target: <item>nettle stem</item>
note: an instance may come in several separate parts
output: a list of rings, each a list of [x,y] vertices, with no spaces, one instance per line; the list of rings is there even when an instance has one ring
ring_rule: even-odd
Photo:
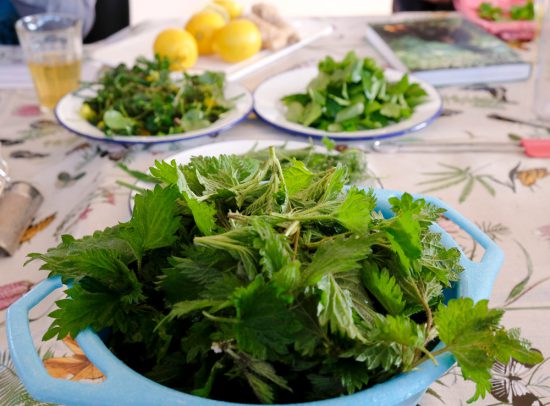
[[[425,348],[424,347],[421,351],[436,365],[438,365],[438,362],[436,358],[438,356],[449,351],[448,347],[444,347],[440,349],[432,352],[430,352]],[[422,357],[418,359],[412,364],[411,369],[412,370],[416,368],[426,360]]]

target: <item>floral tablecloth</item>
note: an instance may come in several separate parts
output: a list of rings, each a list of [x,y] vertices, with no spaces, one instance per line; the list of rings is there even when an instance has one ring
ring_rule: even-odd
[[[57,243],[63,233],[80,236],[127,219],[129,191],[118,184],[117,180],[132,181],[115,165],[120,162],[144,171],[153,161],[196,146],[239,139],[295,139],[251,117],[235,128],[218,136],[153,147],[129,147],[91,142],[68,133],[51,117],[40,112],[32,89],[0,90],[0,142],[13,179],[31,182],[43,193],[45,200],[23,238],[21,247],[12,258],[0,258],[0,404],[36,404],[26,394],[15,374],[7,352],[4,323],[7,306],[45,277],[46,273],[38,270],[38,262],[23,266],[28,252],[40,252]],[[366,150],[373,183],[380,187],[434,195],[445,201],[473,221],[503,247],[506,257],[491,298],[492,306],[503,306],[508,309],[504,321],[507,327],[517,327],[548,360],[550,350],[550,160],[528,158],[520,153],[465,153],[443,152],[382,154],[371,151],[367,143],[358,145]],[[443,88],[444,113],[433,125],[407,138],[421,145],[436,142],[491,142],[514,143],[517,137],[549,138],[550,132],[533,126],[496,120],[489,117],[492,113],[532,120],[532,82]],[[264,79],[289,68],[313,64],[328,53],[340,58],[351,48],[361,55],[376,55],[364,38],[366,20],[362,18],[328,19],[336,27],[333,34],[246,78],[243,83],[252,90]],[[544,405],[550,403],[550,361],[534,367],[512,362],[508,365],[495,365],[493,371],[493,391],[480,404]],[[49,323],[47,315],[53,307],[54,295],[31,312],[31,327],[49,374],[66,379],[101,380],[101,373],[93,367],[72,340],[63,343],[41,342],[40,338]],[[464,382],[457,370],[453,369],[431,387],[421,401],[422,405],[463,405],[473,393],[473,385]],[[447,227],[469,256],[476,257],[481,249],[450,223]],[[520,51],[527,60],[535,54],[530,44]]]

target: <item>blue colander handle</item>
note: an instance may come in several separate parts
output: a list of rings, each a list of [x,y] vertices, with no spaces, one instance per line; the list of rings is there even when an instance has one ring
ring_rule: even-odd
[[[504,254],[500,247],[488,236],[473,223],[467,219],[457,211],[440,200],[434,197],[412,194],[415,199],[421,198],[434,205],[447,210],[443,215],[453,222],[470,235],[476,243],[483,247],[485,251],[480,261],[476,262],[470,260],[467,256],[463,254],[461,260],[461,264],[464,268],[461,279],[461,283],[458,286],[458,297],[469,297],[476,301],[484,299],[489,299],[496,278],[504,260]],[[403,192],[383,189],[374,190],[378,200],[378,208],[385,215],[391,215],[391,206],[387,199],[401,196]],[[454,246],[462,252],[461,248],[457,244],[447,233],[442,233],[442,242],[447,246]],[[434,231],[442,231],[441,227],[437,225],[432,225]]]
[[[181,392],[169,389],[146,378],[132,370],[114,356],[95,333],[90,328],[83,331],[75,338],[84,353],[97,368],[105,375],[106,379],[100,383],[78,382],[53,378],[47,372],[35,348],[30,329],[28,314],[30,310],[54,291],[63,286],[60,277],[55,277],[44,280],[10,307],[7,313],[7,332],[9,348],[17,374],[30,394],[36,399],[46,402],[80,406],[115,405],[119,406],[126,405],[156,405],[161,398],[163,404],[176,405],[201,405],[201,399]]]

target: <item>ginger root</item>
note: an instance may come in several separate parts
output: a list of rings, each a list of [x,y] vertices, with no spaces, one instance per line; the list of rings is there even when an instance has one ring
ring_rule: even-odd
[[[257,25],[262,35],[262,48],[270,50],[277,50],[296,42],[299,41],[299,36],[293,27],[282,18],[275,6],[267,3],[257,3],[252,6],[251,13],[247,18]]]

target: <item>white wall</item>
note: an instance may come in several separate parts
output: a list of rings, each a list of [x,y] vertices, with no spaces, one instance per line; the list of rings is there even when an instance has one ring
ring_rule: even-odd
[[[378,15],[389,14],[391,11],[392,0],[271,0],[270,2],[278,7],[281,11],[283,15],[292,16],[338,16],[361,15]],[[204,7],[210,1],[206,0],[130,0],[131,14],[131,23],[134,24],[147,19],[159,19],[176,18],[187,19],[190,15]],[[240,0],[245,6],[258,2],[255,0]]]

